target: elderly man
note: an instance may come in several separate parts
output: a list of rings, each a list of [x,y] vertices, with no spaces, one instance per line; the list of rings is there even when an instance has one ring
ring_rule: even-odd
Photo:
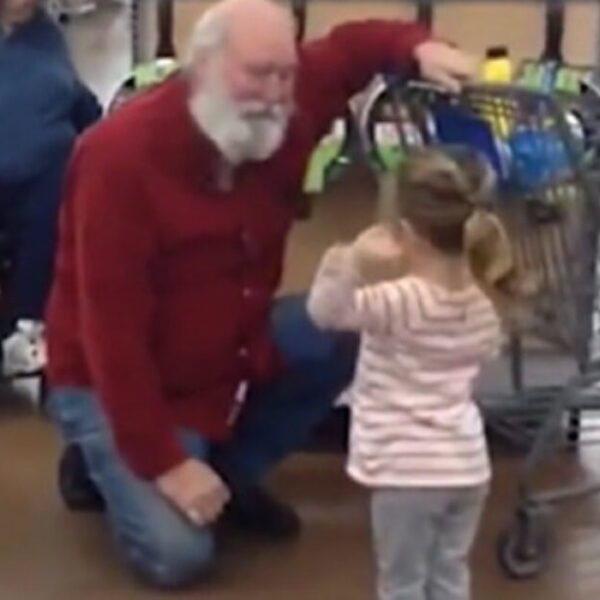
[[[262,478],[277,462],[302,445],[352,375],[356,341],[326,336],[310,328],[301,297],[272,302],[281,274],[285,241],[295,214],[305,168],[310,152],[352,95],[364,87],[378,71],[408,68],[414,61],[425,76],[454,89],[473,71],[472,61],[457,50],[431,40],[420,27],[396,22],[374,21],[345,25],[298,50],[294,41],[294,26],[288,11],[267,0],[224,0],[204,15],[195,31],[187,69],[128,105],[84,137],[73,157],[67,184],[60,247],[48,318],[51,393],[50,408],[68,441],[82,448],[91,476],[106,503],[108,519],[123,555],[133,569],[158,586],[177,587],[201,577],[214,560],[213,524],[222,516],[252,532],[281,537],[294,535],[299,527],[297,516],[258,487]]]

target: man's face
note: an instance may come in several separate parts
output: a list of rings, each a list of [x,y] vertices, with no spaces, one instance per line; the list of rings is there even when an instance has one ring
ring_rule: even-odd
[[[267,107],[282,107],[288,109],[292,107],[297,61],[296,51],[292,40],[284,36],[274,36],[274,39],[239,39],[231,43],[226,53],[223,74],[228,88],[233,99],[240,104],[251,103]]]
[[[191,105],[193,114],[204,132],[214,141],[227,160],[235,164],[247,161],[257,161],[266,160],[276,152],[282,144],[293,109],[295,78],[297,59],[292,30],[256,32],[256,35],[247,35],[247,31],[240,32],[220,51],[203,64]]]

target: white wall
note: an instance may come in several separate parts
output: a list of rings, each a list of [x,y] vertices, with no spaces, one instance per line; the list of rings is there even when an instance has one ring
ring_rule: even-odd
[[[98,95],[104,105],[108,102],[129,71],[132,65],[132,32],[131,11],[128,2],[124,2],[122,6],[108,3],[96,12],[85,16],[73,18],[64,28],[74,61],[82,77]],[[155,28],[155,0],[142,0],[140,18],[140,48],[142,57],[148,58],[154,55],[156,41]]]

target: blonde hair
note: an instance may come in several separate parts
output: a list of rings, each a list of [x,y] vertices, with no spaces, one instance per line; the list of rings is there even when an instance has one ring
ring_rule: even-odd
[[[496,179],[492,168],[482,156],[469,148],[460,146],[446,146],[420,149],[412,152],[394,175],[395,183],[393,187],[387,182],[383,198],[386,220],[393,216],[396,222],[400,219],[407,221],[418,235],[426,240],[441,253],[449,256],[466,254],[474,277],[495,304],[501,314],[509,324],[513,325],[522,319],[522,302],[532,293],[516,261],[514,250],[502,221],[492,210]]]

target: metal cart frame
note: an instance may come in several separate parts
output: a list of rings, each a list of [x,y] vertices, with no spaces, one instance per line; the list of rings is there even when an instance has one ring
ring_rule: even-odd
[[[435,115],[440,107],[454,107],[485,124],[498,144],[499,157],[509,137],[521,128],[550,135],[561,144],[564,165],[535,184],[524,187],[515,185],[516,157],[510,158],[495,210],[507,221],[517,259],[528,270],[534,269],[540,278],[540,290],[532,301],[528,333],[570,356],[576,364],[578,375],[555,386],[527,386],[522,375],[529,355],[523,350],[525,335],[514,335],[510,344],[511,387],[507,393],[487,393],[480,398],[487,425],[527,451],[517,486],[518,498],[512,522],[498,540],[498,558],[507,573],[516,578],[532,577],[540,573],[550,556],[548,510],[560,503],[600,492],[600,482],[594,481],[537,491],[534,479],[555,449],[564,447],[577,448],[593,430],[581,416],[586,411],[600,409],[600,364],[593,361],[594,314],[597,306],[598,257],[600,226],[597,178],[587,161],[560,99],[539,92],[513,86],[475,86],[467,88],[461,96],[453,98],[423,83],[407,84],[388,82],[387,97],[379,101],[388,103],[387,117],[395,122],[401,148],[447,142],[460,143],[457,139],[443,139],[441,126]],[[414,127],[421,134],[415,143]]]

